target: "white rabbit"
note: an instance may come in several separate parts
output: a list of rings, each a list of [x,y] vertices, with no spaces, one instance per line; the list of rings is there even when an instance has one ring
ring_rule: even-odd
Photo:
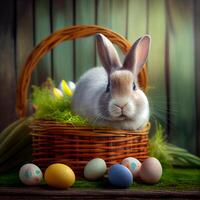
[[[139,87],[137,77],[146,61],[148,55],[151,37],[147,35],[140,38],[135,42],[126,56],[122,65],[120,61],[116,50],[110,40],[101,34],[97,34],[97,47],[100,59],[102,63],[103,67],[96,67],[89,70],[81,76],[80,80],[77,83],[72,100],[72,108],[73,112],[87,119],[93,125],[100,126],[104,126],[129,130],[135,130],[143,128],[149,120],[149,105],[147,97]]]

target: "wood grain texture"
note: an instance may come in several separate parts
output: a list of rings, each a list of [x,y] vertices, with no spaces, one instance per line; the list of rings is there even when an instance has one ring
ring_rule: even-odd
[[[0,108],[1,112],[0,117],[0,130],[1,130],[7,126],[10,122],[14,121],[16,117],[15,112],[15,107],[16,92],[15,90],[16,86],[16,82],[15,59],[15,47],[14,34],[15,23],[14,19],[15,11],[15,5],[13,0],[9,0],[1,2],[0,11],[0,39],[1,43],[0,56],[0,89],[1,93],[0,98]]]
[[[127,23],[127,37],[129,41],[133,43],[135,41],[140,37],[146,33],[147,33],[147,0],[132,0],[128,1],[128,11],[127,9],[128,14]]]
[[[97,20],[97,24],[101,26],[103,26],[109,28],[111,27],[111,2],[108,0],[109,1],[102,0],[98,0],[96,5],[97,7],[97,14],[96,12]]]
[[[167,103],[166,98],[166,89],[165,82],[166,84],[165,75],[165,41],[166,33],[165,4],[165,0],[151,0],[148,6],[148,33],[151,37],[152,41],[149,55],[148,60],[148,72],[149,86],[148,95],[150,103],[151,110],[151,114],[153,121],[158,120],[166,129],[167,123],[166,117],[167,113],[166,104]]]
[[[197,123],[196,140],[196,145],[197,155],[199,155],[200,157],[200,10],[199,12],[200,5],[200,1],[196,0],[194,2],[194,7],[195,29],[195,62],[196,70],[195,68],[196,78],[196,104],[197,112],[196,110],[197,116],[196,114]]]
[[[126,37],[127,31],[126,33],[127,24],[126,26],[127,12],[127,0],[122,0],[124,1],[118,0],[111,0],[111,26],[112,30]]]
[[[111,2],[111,29],[116,32],[120,34],[125,37],[127,37],[127,2],[129,1],[125,0],[121,1],[122,0],[110,0]],[[118,47],[116,47],[117,50],[121,60],[122,62],[124,58],[124,56],[123,54]]]
[[[67,81],[72,80],[73,78],[73,41],[68,41],[61,44],[53,50],[53,75],[54,81],[55,79],[57,83],[63,79]],[[53,0],[52,3],[52,16],[53,32],[54,32],[59,29],[73,25],[73,4],[72,0]]]
[[[16,56],[16,63],[17,79],[19,78],[21,70],[28,56],[31,52],[33,48],[33,2],[32,0],[26,1],[28,0],[19,0],[17,1],[16,2],[16,21],[17,19],[16,26]]]
[[[50,2],[49,0],[45,0],[39,1],[41,0],[35,0],[35,21],[34,19],[35,25],[34,23],[35,29],[35,45],[36,45],[42,40],[51,34],[51,22],[50,11],[51,13],[50,6]],[[37,67],[35,71],[36,75],[35,78],[36,76],[35,84],[39,85],[44,82],[47,78],[48,77],[52,77],[51,56],[51,52],[49,52],[40,62]]]
[[[90,37],[81,39],[75,41],[75,72],[75,76],[77,80],[86,70],[95,66],[95,43],[94,41],[95,37]],[[80,0],[76,0],[75,6],[76,5],[75,11],[76,13],[76,17],[75,21],[77,25],[80,24],[95,24],[95,1],[91,0],[86,0],[84,1]]]
[[[170,75],[170,84],[171,112],[175,113],[171,116],[172,130],[170,136],[170,140],[175,144],[188,149],[192,152],[195,152],[196,146],[196,119],[195,96],[195,78],[194,47],[194,31],[193,8],[193,1],[189,1],[185,0],[180,1],[168,0],[169,11],[168,15],[169,25],[169,53]]]
[[[111,5],[110,0],[104,1],[106,0],[98,0],[97,3],[96,7],[97,9],[96,8],[97,14],[96,12],[97,20],[96,24],[104,27],[111,28]],[[99,58],[97,51],[97,48],[96,50],[96,64],[97,66],[101,66],[102,65]]]
[[[75,199],[117,199],[119,200],[124,199],[159,199],[163,198],[168,199],[199,199],[200,196],[199,191],[179,191],[181,192],[173,191],[161,191],[157,190],[153,191],[143,191],[145,190],[136,191],[129,189],[85,189],[71,188],[67,190],[51,190],[46,187],[28,187],[24,188],[18,187],[1,187],[0,190],[0,195],[1,199],[6,199],[4,200],[11,199],[39,199]]]
[[[19,0],[17,1],[16,2],[16,55],[15,53],[16,61],[16,65],[17,83],[19,80],[19,78],[21,74],[22,68],[23,68],[26,61],[33,48],[34,41],[34,37],[33,18],[33,1],[31,0],[30,1],[24,0]],[[30,101],[29,108],[30,114],[32,111],[32,105]],[[36,75],[34,74],[32,79],[32,83],[34,83],[34,82]],[[29,97],[31,94],[31,88],[30,93]]]

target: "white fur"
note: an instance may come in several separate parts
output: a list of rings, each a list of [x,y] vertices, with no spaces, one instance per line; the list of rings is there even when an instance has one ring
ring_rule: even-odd
[[[103,67],[96,67],[87,71],[80,79],[77,83],[75,91],[73,96],[72,103],[72,110],[77,114],[89,120],[92,124],[96,125],[105,126],[110,126],[115,128],[131,130],[136,130],[141,128],[145,126],[149,120],[149,106],[147,98],[143,92],[139,89],[135,91],[135,98],[139,98],[139,101],[142,101],[142,106],[137,106],[135,102],[128,97],[119,98],[115,99],[110,99],[108,108],[107,108],[111,116],[105,117],[102,119],[102,115],[100,114],[99,107],[99,101],[100,97],[105,90],[107,83],[107,73]],[[119,118],[121,114],[122,110],[114,105],[115,104],[122,105],[126,103],[128,104],[123,108],[123,112],[127,116]]]
[[[104,68],[102,67],[96,67],[89,70],[81,76],[81,77],[77,83],[76,86],[72,101],[72,110],[77,114],[88,119],[92,122],[99,115],[98,110],[98,106],[99,99],[101,95],[105,90],[105,86],[107,82],[107,74]]]
[[[147,98],[143,92],[139,89],[132,91],[132,81],[137,82],[138,75],[147,59],[151,38],[147,35],[138,39],[131,48],[125,58],[123,65],[121,65],[118,54],[110,40],[101,34],[97,34],[97,47],[101,61],[104,67],[96,67],[89,70],[83,74],[77,84],[72,100],[72,110],[77,114],[89,120],[91,124],[105,126],[110,126],[114,128],[133,130],[143,128],[149,120],[149,106]],[[109,94],[105,95],[105,91],[108,83],[108,79],[115,73],[116,78],[122,76],[119,78],[124,78],[124,70],[130,71],[132,80],[127,82],[129,89],[125,88],[130,92],[121,92],[124,88],[117,90],[119,88],[113,88]],[[121,95],[131,95],[129,96],[119,96]],[[122,80],[128,80],[127,78]]]

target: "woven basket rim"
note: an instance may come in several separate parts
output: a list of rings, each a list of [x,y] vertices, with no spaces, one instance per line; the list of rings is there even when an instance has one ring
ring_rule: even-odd
[[[33,120],[31,124],[30,123],[30,128],[32,128],[32,130],[36,130],[37,129],[42,131],[43,130],[47,130],[48,128],[50,135],[51,129],[52,131],[58,130],[62,131],[63,130],[71,130],[75,132],[74,134],[83,135],[87,130],[89,131],[93,131],[95,135],[97,134],[103,136],[107,135],[112,136],[112,135],[116,136],[117,133],[118,137],[120,135],[128,135],[126,134],[133,135],[137,135],[148,134],[149,131],[151,126],[150,122],[148,122],[144,128],[137,130],[129,130],[117,129],[110,127],[96,127],[89,125],[73,125],[69,123],[62,123],[51,120]],[[32,133],[32,135],[37,135],[34,133]],[[66,134],[68,133],[67,131]]]

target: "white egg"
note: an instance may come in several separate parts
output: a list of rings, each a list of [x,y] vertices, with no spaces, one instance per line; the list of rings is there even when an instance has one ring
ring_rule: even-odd
[[[24,165],[20,168],[19,173],[19,177],[22,182],[27,185],[38,185],[41,181],[43,176],[41,171],[39,167],[31,163],[29,163]]]
[[[144,181],[146,183],[153,184],[157,183],[160,179],[162,175],[162,167],[160,163],[157,159],[153,157],[150,157],[148,158],[143,162],[140,170],[139,175],[143,182]]]
[[[138,159],[132,157],[128,157],[128,158],[123,159],[121,163],[121,164],[125,166],[132,172],[133,178],[138,178],[139,176],[139,172],[142,164],[141,163]]]
[[[91,160],[87,163],[87,164],[84,169],[84,175],[86,179],[91,180],[96,180],[104,176],[105,172],[106,172],[107,168],[106,164],[104,160],[100,158],[96,158]]]
[[[76,84],[74,82],[70,81],[69,80],[68,85],[72,92],[74,92],[75,88],[76,88]]]

